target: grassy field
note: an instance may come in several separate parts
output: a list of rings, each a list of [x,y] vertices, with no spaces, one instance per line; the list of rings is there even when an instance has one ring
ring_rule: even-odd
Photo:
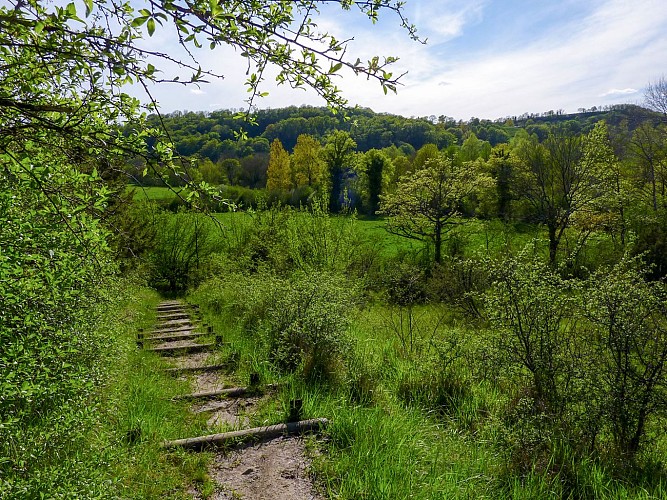
[[[667,492],[659,480],[634,486],[613,476],[593,461],[571,467],[555,463],[547,473],[517,475],[513,467],[514,456],[506,444],[511,438],[505,416],[513,394],[519,389],[506,386],[512,379],[505,374],[499,374],[495,384],[482,380],[477,370],[494,370],[479,358],[485,333],[483,328],[472,328],[458,313],[439,306],[421,306],[415,313],[415,321],[420,324],[413,348],[407,352],[391,317],[397,313],[386,305],[376,304],[357,312],[349,332],[349,345],[353,353],[343,379],[326,382],[306,382],[300,377],[279,372],[268,362],[261,339],[245,333],[231,317],[207,308],[208,319],[230,342],[226,354],[235,353],[239,360],[238,379],[247,380],[250,372],[260,372],[263,383],[281,383],[278,400],[259,408],[253,423],[261,426],[285,421],[291,399],[300,398],[304,403],[303,418],[327,417],[332,423],[325,432],[326,440],[313,445],[321,450],[315,455],[313,468],[319,487],[327,497],[340,499],[447,498],[530,499],[553,498],[663,498]],[[458,339],[459,350],[446,371],[442,371],[443,354],[433,346],[448,339]],[[211,296],[195,292],[190,298],[205,305],[211,304]]]
[[[153,186],[146,187],[132,186],[128,186],[126,189],[127,192],[134,192],[133,198],[135,201],[152,200],[171,200],[177,197],[177,193],[181,192],[181,188],[175,188],[173,189],[165,187]]]
[[[500,360],[497,333],[484,318],[468,316],[464,308],[439,300],[400,305],[387,301],[387,286],[403,290],[428,257],[422,243],[387,233],[382,219],[367,220],[294,212],[241,212],[216,215],[234,257],[211,279],[189,293],[189,300],[201,304],[209,322],[231,342],[226,354],[239,360],[237,379],[246,380],[251,372],[260,372],[263,383],[280,382],[279,400],[259,410],[254,423],[265,425],[285,420],[290,399],[304,399],[304,418],[326,417],[332,421],[313,463],[320,489],[329,497],[341,499],[434,498],[665,498],[663,474],[637,468],[630,476],[596,457],[575,460],[567,451],[559,450],[547,427],[533,435],[541,427],[519,412],[530,386],[530,375]],[[348,323],[322,351],[330,354],[331,375],[321,378],[307,376],[309,361],[294,371],[279,369],[270,346],[290,339],[269,333],[274,316],[292,320],[282,309],[301,304],[298,293],[312,289],[298,314],[305,314],[295,333],[323,328],[342,300],[354,302]],[[533,259],[545,261],[549,244],[542,226],[463,219],[448,236],[445,253],[484,266],[480,256],[501,257],[516,254],[528,246]],[[591,235],[573,263],[566,264],[575,271],[580,264],[599,265],[613,258],[613,244],[605,234]],[[308,261],[305,257],[322,250],[308,242],[327,242],[346,241],[353,249],[343,257],[353,263],[360,254],[373,256],[370,266],[342,265],[325,253],[319,261]],[[647,464],[660,462],[660,443],[643,458]],[[320,310],[316,298],[321,289],[330,294],[331,302]],[[563,249],[570,250],[578,241],[574,230],[563,239]],[[342,291],[331,288],[326,273],[335,273]],[[658,439],[661,423],[650,433]],[[313,317],[308,321],[308,307],[313,307]]]

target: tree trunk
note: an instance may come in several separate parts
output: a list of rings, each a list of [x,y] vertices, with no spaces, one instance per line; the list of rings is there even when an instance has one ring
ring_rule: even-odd
[[[559,243],[558,239],[556,235],[556,227],[550,225],[548,226],[549,242],[549,262],[552,267],[555,267],[557,256],[557,252]]]
[[[442,261],[442,227],[440,223],[437,223],[435,227],[435,236],[434,240],[435,246],[435,262],[440,265]]]

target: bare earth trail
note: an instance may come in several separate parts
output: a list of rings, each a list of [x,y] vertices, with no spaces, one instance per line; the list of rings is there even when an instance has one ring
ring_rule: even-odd
[[[209,471],[210,478],[219,486],[211,498],[216,500],[231,499],[264,500],[319,500],[324,498],[316,492],[308,472],[310,464],[306,454],[304,442],[300,437],[281,436],[277,438],[221,450],[217,452]],[[175,354],[171,359],[175,368],[184,369],[177,376],[190,380],[193,393],[216,391],[232,387],[217,368],[205,370],[201,367],[216,365],[214,354],[207,348],[198,352],[188,352],[188,349],[199,350],[197,346],[208,345],[197,336],[190,338],[178,338],[185,334],[197,333],[203,330],[192,322],[191,317],[196,312],[180,301],[164,301],[158,305],[158,320],[154,330],[142,338],[149,348],[162,347],[161,354]],[[270,399],[271,395],[238,397],[218,397],[194,400],[191,408],[193,412],[206,414],[208,427],[215,433],[248,428],[253,411],[264,397]],[[191,491],[193,498],[202,498],[198,492]]]

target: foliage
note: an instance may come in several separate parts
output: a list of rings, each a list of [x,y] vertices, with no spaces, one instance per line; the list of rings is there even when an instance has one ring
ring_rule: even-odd
[[[328,180],[325,175],[325,165],[320,156],[321,145],[314,137],[302,133],[298,138],[291,157],[291,166],[294,183],[297,187],[306,186],[318,188],[327,184]]]
[[[556,264],[558,247],[566,229],[570,226],[575,218],[589,218],[599,210],[599,201],[605,193],[612,190],[610,174],[610,167],[613,160],[605,126],[600,122],[585,138],[575,135],[563,128],[552,130],[546,141],[540,145],[534,137],[520,142],[515,150],[523,170],[516,179],[520,195],[531,203],[540,222],[546,225],[549,233],[549,259],[552,266]],[[582,226],[590,225],[590,221],[582,222]]]
[[[620,456],[632,460],[642,445],[649,422],[657,414],[663,414],[667,408],[667,320],[666,295],[663,283],[645,281],[645,270],[634,260],[623,260],[612,269],[602,269],[592,275],[586,284],[582,299],[585,314],[592,324],[592,339],[595,359],[591,367],[592,401],[601,406],[597,413],[602,416],[604,424],[609,426]]]
[[[389,216],[387,228],[391,232],[409,238],[433,242],[435,249],[435,262],[442,262],[442,246],[443,236],[453,225],[458,223],[456,216],[463,201],[488,181],[486,177],[477,173],[467,165],[463,166],[457,165],[448,158],[441,156],[436,159],[428,161],[423,169],[416,171],[413,175],[402,178],[395,192],[382,197],[381,213]]]
[[[349,341],[347,334],[351,312],[356,303],[356,287],[338,275],[327,273],[296,273],[288,279],[269,275],[246,275],[237,273],[207,281],[195,292],[197,296],[202,297],[207,308],[223,313],[229,321],[240,324],[245,332],[252,335],[255,341],[265,346],[268,358],[280,369],[298,373],[307,378],[325,378],[333,376],[343,368],[343,361],[349,350]]]
[[[78,427],[91,416],[85,408],[88,398],[100,380],[105,338],[99,327],[103,304],[113,297],[113,282],[110,278],[114,270],[106,240],[107,233],[94,215],[105,207],[107,193],[97,172],[79,173],[59,158],[44,151],[23,159],[0,154],[0,295],[2,302],[0,313],[0,455],[0,489],[12,492],[16,497],[38,495],[56,477],[54,469],[62,453],[72,453],[82,438],[83,429]],[[62,480],[67,483],[73,479],[66,475],[72,471],[63,471]],[[85,484],[72,484],[71,489],[86,488]]]
[[[269,163],[267,171],[267,182],[266,186],[269,191],[278,190],[289,190],[292,184],[289,154],[284,149],[279,139],[275,139],[271,145],[269,159]]]
[[[527,261],[521,257],[506,258],[492,266],[492,285],[486,294],[486,309],[492,323],[499,328],[498,347],[511,363],[520,366],[529,372],[535,399],[538,405],[544,405],[548,413],[557,413],[563,410],[570,382],[574,375],[573,359],[575,355],[572,318],[568,315],[572,308],[571,300],[565,295],[566,285],[559,276],[539,262]]]
[[[325,162],[330,176],[329,183],[331,187],[330,191],[329,210],[332,213],[338,213],[345,202],[346,195],[343,191],[345,177],[352,168],[352,163],[357,144],[346,131],[336,130],[326,135],[324,140],[325,144],[322,153]]]
[[[464,258],[455,256],[444,259],[440,265],[436,266],[432,270],[426,285],[426,292],[430,300],[443,301],[458,306],[468,315],[473,318],[482,316],[482,306],[480,298],[489,285],[490,278],[489,271],[483,259],[477,258]]]
[[[390,182],[393,176],[393,165],[390,159],[380,151],[372,149],[360,156],[358,164],[360,192],[362,198],[365,211],[370,215],[374,215],[379,208],[381,196],[388,193]]]
[[[208,216],[198,213],[182,211],[176,214],[164,213],[158,213],[150,223],[158,228],[153,247],[149,255],[151,274],[151,281],[154,286],[172,291],[182,291],[199,280],[207,257],[220,248],[220,244],[215,221]]]
[[[263,332],[268,341],[271,359],[280,367],[290,370],[299,369],[305,377],[330,377],[341,368],[341,363],[349,348],[346,332],[349,325],[349,316],[355,301],[355,290],[335,275],[319,274],[313,275],[294,276],[289,282],[285,282],[279,292],[274,295],[272,305]]]

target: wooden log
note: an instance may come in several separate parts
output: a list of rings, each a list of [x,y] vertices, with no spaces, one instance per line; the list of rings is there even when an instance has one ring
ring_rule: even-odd
[[[193,325],[184,325],[186,326],[181,326],[173,328],[164,328],[153,330],[149,333],[153,335],[168,333],[175,333],[179,332],[190,331],[194,329],[196,327]]]
[[[187,308],[187,304],[185,304],[181,302],[174,302],[172,303],[163,303],[157,306],[157,311],[161,311],[175,309],[182,309]]]
[[[300,434],[308,432],[318,431],[328,424],[328,420],[324,418],[316,418],[307,420],[241,430],[209,435],[190,438],[167,441],[163,443],[163,447],[169,449],[178,448],[193,449],[197,450],[210,446],[224,446],[235,442],[239,442],[251,439],[258,440],[264,440],[271,439],[285,435],[289,435]]]
[[[185,319],[177,319],[158,322],[158,326],[160,326],[167,327],[171,325],[175,326],[176,325],[180,325],[188,323],[192,323],[191,319],[187,318],[183,318]]]
[[[144,350],[148,351],[153,352],[161,354],[172,354],[178,352],[189,352],[191,353],[204,351],[210,349],[216,345],[210,343],[206,344],[192,344],[180,346],[168,346],[148,348]]]
[[[204,391],[182,395],[173,397],[174,400],[193,399],[202,399],[213,398],[222,396],[230,398],[256,394],[259,392],[259,387],[234,387],[208,391]],[[277,384],[269,384],[263,387],[268,390],[277,388]]]
[[[186,312],[172,312],[174,313],[164,314],[158,314],[156,318],[158,322],[159,321],[162,321],[176,319],[182,319],[189,318],[190,314]]]
[[[180,333],[159,335],[153,336],[143,337],[144,340],[149,341],[156,341],[185,340],[192,339],[208,335],[207,333],[195,332],[189,332],[187,333]]]
[[[164,369],[165,372],[171,374],[177,374],[185,372],[210,371],[224,370],[229,368],[229,364],[217,364],[213,365],[204,365],[198,366],[182,367],[170,368]]]

